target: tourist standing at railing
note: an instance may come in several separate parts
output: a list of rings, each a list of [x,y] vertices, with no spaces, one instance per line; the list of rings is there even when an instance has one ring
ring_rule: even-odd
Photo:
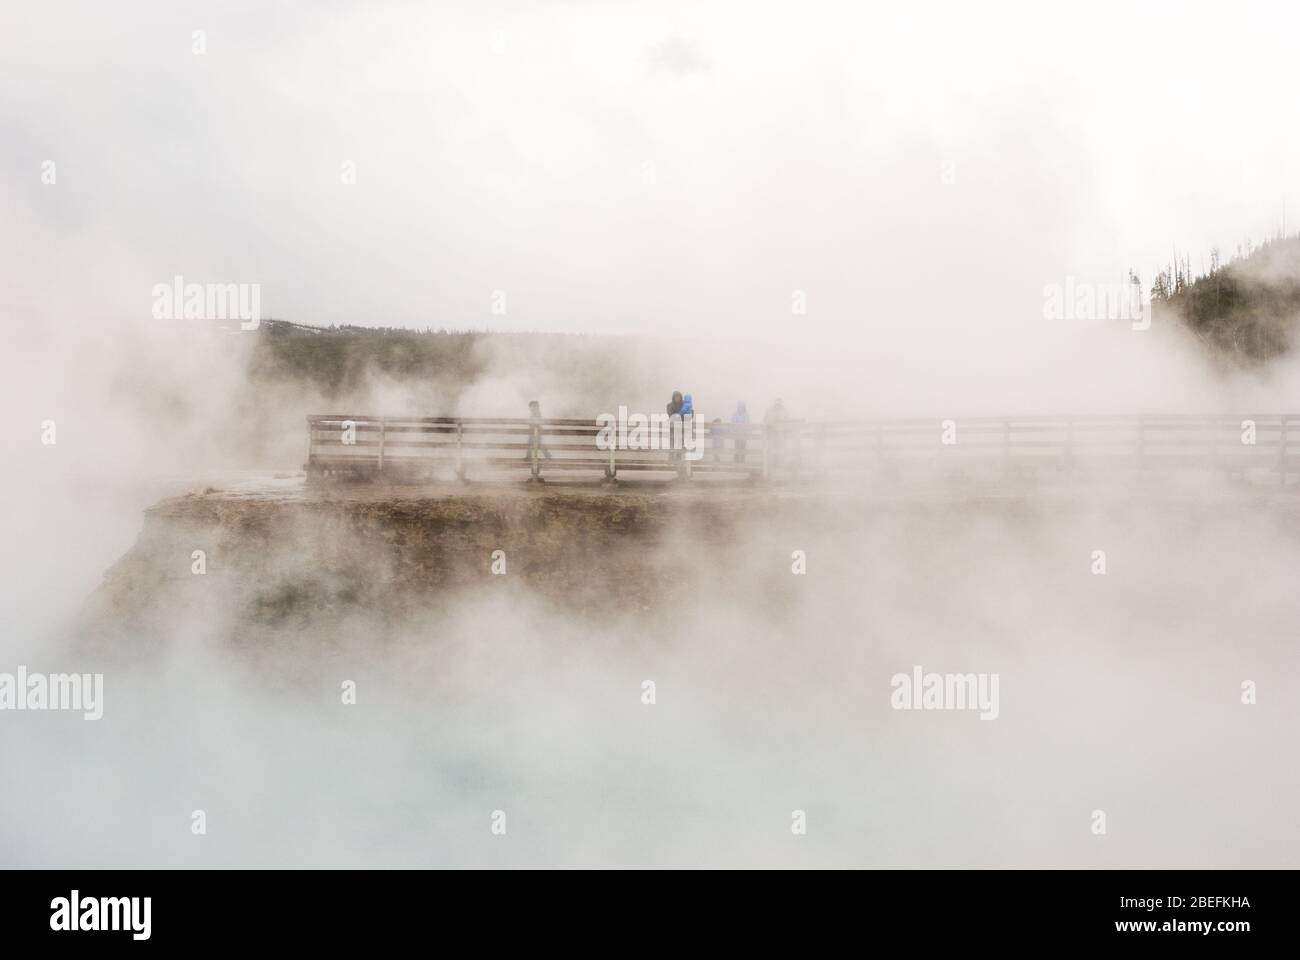
[[[530,418],[530,431],[529,448],[525,458],[529,462],[535,461],[538,457],[553,458],[552,454],[542,443],[542,418],[539,401],[534,400],[529,402]]]
[[[683,396],[681,392],[675,391],[672,395],[671,399],[666,408],[669,418],[669,463],[677,463],[678,457],[676,440],[678,423],[673,421],[673,417],[680,417],[683,404]]]
[[[744,401],[738,401],[736,407],[731,416],[732,432],[734,436],[734,462],[741,463],[745,461],[750,418]]]

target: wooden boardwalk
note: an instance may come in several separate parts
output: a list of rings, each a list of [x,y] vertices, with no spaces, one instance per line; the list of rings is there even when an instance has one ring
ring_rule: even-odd
[[[881,472],[896,474],[913,471],[982,472],[1086,471],[1111,469],[1216,471],[1231,475],[1262,474],[1280,484],[1300,476],[1300,415],[1246,415],[1234,416],[1163,415],[933,419],[789,422],[771,426],[695,423],[696,453],[609,444],[609,430],[594,419],[399,417],[352,415],[310,415],[307,472],[310,478],[382,478],[405,481],[446,478],[543,478],[563,472],[615,480],[628,471],[671,479],[747,478],[762,479]]]

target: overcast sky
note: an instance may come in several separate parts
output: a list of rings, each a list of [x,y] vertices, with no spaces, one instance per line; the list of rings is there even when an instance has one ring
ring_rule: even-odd
[[[1200,265],[1210,249],[1273,233],[1287,197],[1300,224],[1300,133],[1295,118],[1294,45],[1299,18],[1294,4],[726,3],[19,3],[0,9],[0,249],[7,275],[0,297],[7,319],[78,325],[149,316],[152,285],[172,279],[261,284],[263,314],[304,322],[633,333],[761,333],[807,325],[828,331],[943,319],[970,325],[1010,316],[1041,322],[1044,285],[1072,277],[1114,283],[1133,265],[1147,282],[1176,246]],[[806,296],[807,315],[791,316],[795,291]],[[505,291],[505,315],[492,313],[493,291]],[[58,179],[42,184],[43,163],[53,160]],[[205,53],[194,53],[194,30],[204,31]]]

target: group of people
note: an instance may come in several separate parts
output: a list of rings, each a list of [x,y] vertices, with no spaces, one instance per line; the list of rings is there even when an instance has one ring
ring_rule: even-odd
[[[733,463],[745,463],[749,432],[750,418],[745,401],[738,401],[727,423],[716,417],[709,424],[713,460],[720,462],[728,437],[732,437]],[[540,456],[550,460],[553,455],[542,442],[540,401],[534,400],[529,402],[530,420],[534,422],[530,432],[529,447],[524,459],[535,462]],[[696,416],[691,394],[674,391],[667,407],[669,417],[678,417],[684,420]],[[778,398],[764,415],[764,425],[769,428],[778,427],[789,419],[782,399]],[[674,462],[681,461],[683,451],[674,448],[669,458]],[[778,437],[775,442],[778,452],[781,444]],[[779,436],[779,429],[774,435]]]
[[[742,464],[745,460],[749,433],[750,417],[745,401],[739,400],[727,423],[720,418],[714,418],[709,424],[713,460],[721,461],[728,437],[733,440],[733,462]],[[666,409],[670,417],[676,415],[685,418],[695,416],[692,395],[675,391]],[[789,419],[782,399],[778,398],[764,415],[764,425],[770,428],[778,426]]]

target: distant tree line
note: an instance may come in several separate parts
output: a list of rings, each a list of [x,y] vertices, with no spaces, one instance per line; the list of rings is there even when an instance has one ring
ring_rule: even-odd
[[[1208,264],[1194,275],[1190,255],[1174,256],[1166,268],[1157,274],[1150,291],[1153,308],[1184,322],[1201,340],[1215,350],[1252,364],[1278,356],[1290,350],[1300,309],[1300,233],[1287,236],[1280,234],[1257,246],[1249,238],[1225,264],[1219,248],[1211,249]],[[1137,283],[1137,276],[1130,271],[1130,279]]]

